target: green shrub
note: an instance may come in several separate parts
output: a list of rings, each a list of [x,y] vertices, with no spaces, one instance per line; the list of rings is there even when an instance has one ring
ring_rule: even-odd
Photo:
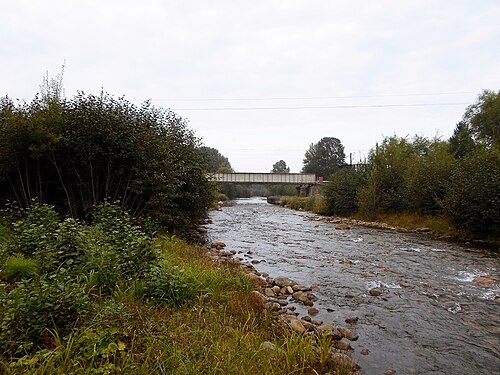
[[[194,288],[188,285],[182,269],[176,266],[170,267],[166,264],[151,266],[144,278],[143,283],[142,298],[157,303],[177,306],[190,299],[194,296],[195,292]]]
[[[12,253],[19,252],[27,256],[32,256],[42,252],[44,253],[53,246],[53,233],[57,230],[59,219],[54,207],[46,204],[40,204],[33,201],[31,206],[25,210],[23,218],[13,224],[14,240],[13,246],[16,247]]]
[[[78,321],[82,317],[88,312],[89,300],[84,285],[70,275],[64,273],[32,280],[24,280],[19,283],[8,293],[2,297],[2,306],[0,310],[0,350],[11,353],[21,350],[27,350],[33,346],[38,347],[53,346],[50,331],[54,330],[61,336],[71,331]]]
[[[352,169],[345,169],[334,175],[324,191],[325,203],[325,211],[327,215],[349,215],[355,213],[358,209],[358,195],[366,180],[366,173]]]

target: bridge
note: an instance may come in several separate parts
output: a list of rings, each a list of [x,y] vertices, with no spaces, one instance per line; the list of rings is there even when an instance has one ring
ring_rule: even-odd
[[[315,174],[287,173],[214,173],[209,177],[214,181],[223,183],[254,184],[292,184],[296,185],[307,184],[316,184],[318,181]]]

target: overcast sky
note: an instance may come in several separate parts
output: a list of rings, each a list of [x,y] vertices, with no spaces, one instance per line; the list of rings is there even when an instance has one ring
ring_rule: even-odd
[[[207,146],[216,148],[227,157],[237,172],[269,172],[276,161],[284,159],[293,172],[299,172],[306,149],[323,137],[338,137],[345,147],[346,154],[357,161],[386,136],[422,136],[448,138],[468,105],[474,102],[483,89],[500,90],[500,0],[379,0],[375,1],[229,0],[211,1],[127,0],[0,0],[0,95],[30,101],[38,91],[44,75],[56,77],[65,61],[64,84],[66,97],[72,97],[79,91],[98,93],[103,90],[115,96],[123,96],[137,104],[149,99],[157,106],[171,109],[189,121],[189,125]]]

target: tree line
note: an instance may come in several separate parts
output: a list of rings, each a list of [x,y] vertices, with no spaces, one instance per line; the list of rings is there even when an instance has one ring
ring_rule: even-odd
[[[99,95],[88,95],[80,93],[71,99],[63,99],[58,82],[47,80],[40,95],[28,103],[16,103],[6,96],[0,100],[0,205],[15,201],[22,207],[28,207],[35,201],[55,206],[59,213],[89,220],[94,207],[104,201],[118,201],[136,217],[150,218],[169,229],[183,229],[199,221],[205,214],[213,198],[213,187],[206,177],[207,169],[207,158],[200,141],[188,127],[186,121],[171,111],[155,108],[147,102],[140,106],[133,105],[123,98],[115,98],[104,92]]]
[[[480,94],[476,102],[468,107],[462,119],[457,125],[451,138],[447,140],[432,139],[416,136],[412,139],[395,136],[385,138],[381,143],[371,150],[365,167],[356,169],[345,167],[336,172],[325,191],[327,215],[351,215],[357,213],[366,218],[375,219],[382,213],[402,213],[407,212],[428,215],[441,215],[449,219],[456,227],[478,235],[495,236],[500,235],[500,92],[486,91]]]

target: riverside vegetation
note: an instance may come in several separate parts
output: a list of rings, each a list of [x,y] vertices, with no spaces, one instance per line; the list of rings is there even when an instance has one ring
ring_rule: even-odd
[[[250,278],[231,262],[213,263],[207,255],[207,251],[171,235],[160,235],[155,238],[131,223],[128,213],[115,204],[103,203],[94,208],[91,225],[71,218],[61,220],[51,206],[36,203],[23,212],[18,221],[2,224],[0,304],[0,348],[2,352],[0,369],[3,374],[124,373],[136,374],[165,373],[187,374],[202,373],[259,373],[266,374],[313,373],[351,373],[332,362],[328,354],[330,348],[326,337],[306,337],[286,330],[274,320],[252,293],[255,287]]]
[[[140,107],[104,93],[98,96],[81,93],[69,100],[62,98],[61,77],[43,82],[41,95],[29,103],[15,103],[7,97],[0,99],[0,205],[0,373],[7,374],[148,374],[154,373],[193,374],[203,373],[254,374],[324,373],[347,374],[353,371],[333,362],[328,335],[310,336],[291,331],[262,306],[262,300],[256,297],[252,278],[231,262],[214,262],[206,248],[182,240],[200,224],[216,195],[216,188],[206,178],[210,155],[183,120],[173,113],[155,108],[146,103]]]
[[[414,228],[427,227],[437,234],[457,237],[499,241],[500,232],[500,92],[485,91],[479,97],[476,103],[468,107],[462,119],[456,127],[453,135],[449,140],[429,139],[417,136],[412,139],[395,136],[385,138],[381,144],[372,149],[365,164],[353,168],[349,166],[342,168],[332,176],[322,195],[307,198],[301,197],[288,197],[281,201],[289,207],[303,209],[330,216],[346,216],[364,220],[384,221],[392,225]]]

